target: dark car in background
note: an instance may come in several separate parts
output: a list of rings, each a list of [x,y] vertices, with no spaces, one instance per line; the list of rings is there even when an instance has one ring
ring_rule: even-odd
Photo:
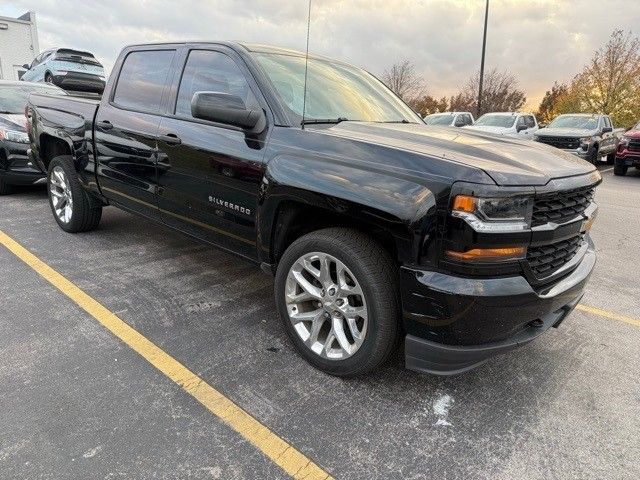
[[[29,185],[47,182],[45,176],[40,170],[33,168],[26,153],[29,147],[29,139],[26,128],[25,108],[27,104],[28,96],[32,93],[48,95],[65,95],[64,91],[56,86],[37,83],[0,81],[0,196],[10,193],[14,185]]]
[[[58,48],[45,51],[37,56],[30,65],[23,65],[29,70],[23,74],[22,80],[26,81],[52,83],[66,90],[71,91],[102,93],[105,86],[105,74],[103,66],[91,53],[67,48]]]
[[[614,174],[617,175],[622,176],[626,175],[627,171],[630,166],[634,166],[638,169],[640,169],[640,121],[636,126],[624,133],[620,141],[616,154],[614,169]]]

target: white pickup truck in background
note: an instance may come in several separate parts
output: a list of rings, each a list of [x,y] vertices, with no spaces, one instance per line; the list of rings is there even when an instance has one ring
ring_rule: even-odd
[[[426,125],[431,125],[458,127],[473,125],[474,121],[473,115],[469,112],[443,112],[425,116],[423,120]]]
[[[520,138],[533,138],[533,135],[539,128],[536,116],[530,113],[516,112],[495,112],[491,113],[487,113],[478,118],[474,124],[464,128],[495,134]]]

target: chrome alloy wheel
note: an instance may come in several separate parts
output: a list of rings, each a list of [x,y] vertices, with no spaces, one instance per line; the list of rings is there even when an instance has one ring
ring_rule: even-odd
[[[355,354],[363,343],[367,332],[368,316],[366,301],[361,286],[353,273],[338,259],[328,254],[319,252],[311,252],[300,257],[291,267],[287,276],[285,297],[289,319],[298,335],[307,347],[322,358],[333,360],[343,360]]]
[[[73,214],[73,200],[69,182],[64,171],[60,166],[55,166],[52,172],[49,181],[49,188],[50,196],[54,212],[60,221],[66,224],[70,222]]]

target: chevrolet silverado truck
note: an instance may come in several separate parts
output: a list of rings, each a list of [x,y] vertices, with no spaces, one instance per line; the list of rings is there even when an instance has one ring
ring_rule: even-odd
[[[614,167],[614,174],[618,176],[625,176],[629,167],[633,166],[638,169],[640,169],[640,122],[636,126],[625,132],[620,141],[616,155]]]
[[[104,207],[111,205],[164,224],[248,260],[274,276],[275,304],[283,325],[298,353],[314,366],[332,375],[351,376],[367,373],[383,363],[402,340],[407,368],[423,372],[454,374],[474,368],[492,356],[522,346],[563,321],[580,300],[596,259],[589,231],[597,209],[592,197],[601,178],[594,166],[574,156],[537,143],[465,130],[429,126],[371,74],[347,64],[274,47],[231,43],[169,43],[126,47],[119,56],[100,102],[86,99],[31,96],[28,111],[32,159],[48,176],[49,201],[55,221],[66,232],[83,232],[97,228]]]
[[[612,122],[608,115],[584,114],[564,114],[557,117],[546,127],[537,131],[533,140],[553,146],[580,157],[594,164],[606,157],[607,163],[613,164],[620,139],[625,129],[614,129]]]

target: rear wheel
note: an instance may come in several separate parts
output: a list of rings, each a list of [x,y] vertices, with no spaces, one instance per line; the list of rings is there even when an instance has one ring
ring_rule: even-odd
[[[8,184],[0,175],[0,195],[7,195],[12,193],[13,189],[12,185]]]
[[[276,302],[281,319],[288,334],[300,354],[315,367],[329,374],[347,377],[365,374],[380,366],[388,357],[395,347],[398,334],[399,308],[397,277],[393,263],[387,252],[371,238],[357,231],[341,228],[332,228],[310,233],[295,241],[285,252],[278,266],[275,284]]]
[[[613,152],[608,155],[607,156],[607,164],[610,165],[614,165],[616,156],[616,152]]]
[[[92,200],[79,182],[72,156],[58,156],[51,161],[48,172],[48,192],[50,205],[55,219],[59,226],[64,230],[71,233],[76,233],[94,230],[100,222],[103,207]]]

